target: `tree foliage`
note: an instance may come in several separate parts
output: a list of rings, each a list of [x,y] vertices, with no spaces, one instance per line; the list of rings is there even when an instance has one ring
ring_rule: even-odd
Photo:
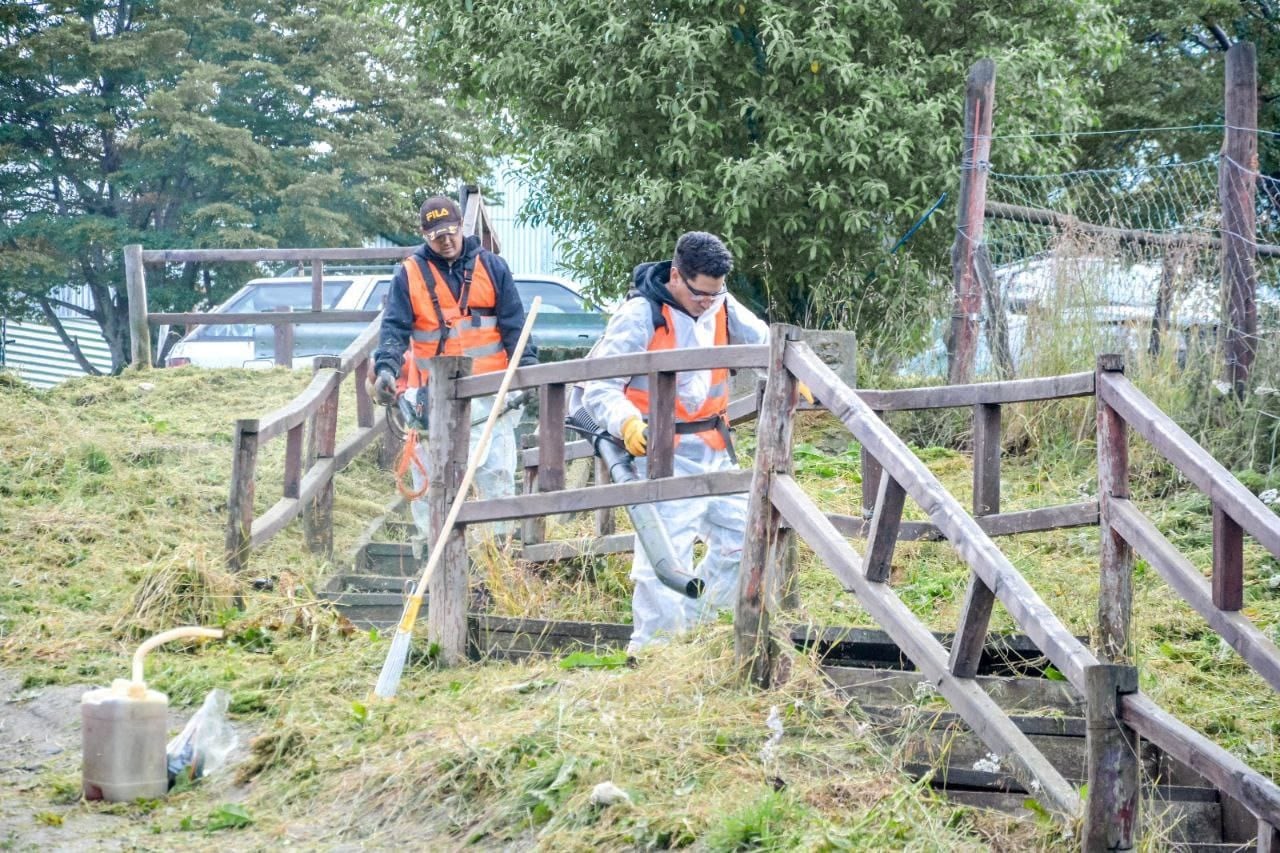
[[[1125,33],[1105,0],[973,2],[866,0],[631,3],[620,0],[470,0],[465,4],[419,4],[433,65],[447,65],[472,95],[502,106],[503,130],[542,184],[530,213],[580,237],[571,248],[574,270],[607,293],[622,290],[634,263],[668,256],[680,231],[703,228],[726,236],[739,263],[738,291],[779,318],[874,327],[889,299],[924,286],[926,271],[945,264],[955,207],[947,205],[891,260],[889,249],[941,194],[956,187],[967,67],[984,55],[997,61],[997,119],[1002,131],[1084,128],[1096,118],[1089,104],[1099,77],[1090,72],[1117,57]],[[1065,163],[1071,151],[1029,137],[1002,143],[1006,162]]]
[[[53,315],[58,285],[88,286],[95,299],[91,316],[103,327],[117,370],[128,361],[127,307],[120,248],[135,241],[149,248],[352,245],[377,234],[414,234],[414,195],[481,172],[488,145],[468,120],[445,102],[441,85],[408,61],[413,44],[393,18],[378,10],[356,12],[339,0],[322,0],[306,5],[282,0],[56,0],[38,3],[9,3],[0,8],[0,252],[0,311]],[[223,300],[242,280],[247,270],[189,265],[177,270],[148,269],[150,310],[182,310]]]

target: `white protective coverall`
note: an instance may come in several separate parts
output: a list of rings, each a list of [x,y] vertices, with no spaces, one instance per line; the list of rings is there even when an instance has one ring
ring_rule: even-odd
[[[514,482],[517,454],[515,428],[522,416],[523,407],[516,407],[501,414],[495,424],[489,450],[482,464],[477,468],[473,481],[480,500],[511,496],[515,494]],[[471,424],[469,450],[469,463],[475,460],[486,422],[495,397],[472,398],[470,410]],[[409,465],[414,493],[421,490],[429,474],[426,429],[419,429],[421,440],[415,449],[415,456],[422,465],[422,469],[413,464]],[[427,537],[430,531],[427,498],[426,493],[411,502],[411,511],[420,536]],[[489,523],[486,527],[495,536],[508,536],[515,530],[515,521],[506,520]],[[410,388],[404,392],[410,403],[416,403],[417,394],[426,388]]]
[[[717,610],[734,605],[746,523],[747,498],[746,494],[680,499],[655,504],[683,566],[692,566],[695,541],[701,539],[707,551],[693,573],[707,584],[702,598],[693,600],[661,584],[637,539],[631,573],[635,587],[633,597],[633,630],[627,652],[634,652],[655,641],[659,634],[673,635],[715,617]],[[709,347],[715,344],[715,320],[721,305],[727,303],[729,341],[733,344],[767,344],[770,328],[731,296],[725,293],[696,319],[673,307],[675,348]],[[646,352],[654,332],[652,306],[646,297],[632,297],[615,313],[589,358]],[[582,383],[582,400],[594,418],[612,434],[621,437],[623,422],[642,413],[625,397],[626,377]],[[727,450],[714,450],[697,434],[679,435],[673,465],[675,477],[738,468],[737,462]],[[712,372],[708,370],[677,373],[677,395],[688,411],[695,411],[707,400]],[[644,478],[648,462],[643,456],[635,461],[638,473]]]

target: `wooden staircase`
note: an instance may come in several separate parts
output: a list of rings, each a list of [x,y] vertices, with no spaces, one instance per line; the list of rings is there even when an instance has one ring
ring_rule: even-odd
[[[791,634],[797,650],[815,650],[834,689],[851,703],[851,711],[865,717],[875,734],[898,750],[904,772],[916,779],[925,779],[956,803],[1026,816],[1033,815],[1034,797],[1008,771],[991,760],[988,749],[883,631],[858,628],[796,629]],[[989,636],[976,680],[1067,780],[1079,786],[1085,784],[1086,728],[1082,697],[1068,682],[1045,677],[1045,659],[1026,636]],[[1255,850],[1256,820],[1192,770],[1147,743],[1142,743],[1143,795],[1142,813],[1147,834],[1163,840],[1165,848],[1191,853],[1223,853]],[[473,611],[469,618],[469,657],[510,660],[554,657],[579,649],[614,651],[626,645],[630,625],[506,618]],[[350,571],[337,574],[321,593],[359,628],[392,629],[402,613],[405,586],[418,566],[408,542],[370,542],[360,548]],[[412,523],[391,521],[386,528],[392,534],[411,534]],[[953,637],[940,634],[936,638],[949,646]]]

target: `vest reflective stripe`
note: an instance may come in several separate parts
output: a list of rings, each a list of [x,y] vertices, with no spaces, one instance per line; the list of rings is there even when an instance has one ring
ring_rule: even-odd
[[[688,423],[707,420],[717,417],[727,418],[729,398],[729,372],[727,368],[716,368],[711,371],[711,382],[707,397],[697,410],[690,412],[677,397],[674,412],[676,423]],[[674,319],[669,305],[664,305],[662,310],[665,323],[664,328],[656,329],[647,348],[647,352],[675,349]],[[629,381],[625,392],[626,396],[641,412],[647,420],[649,412],[649,383],[647,375],[637,375]],[[718,311],[715,326],[714,346],[724,346],[728,344],[727,321],[727,305],[722,304]],[[714,426],[694,434],[714,449],[723,450],[728,448],[723,436]]]
[[[407,381],[412,386],[426,384],[426,363],[438,353],[446,355],[464,355],[473,359],[472,372],[476,374],[505,370],[508,360],[498,327],[496,313],[496,290],[484,262],[478,258],[473,271],[466,314],[462,314],[458,302],[438,269],[431,263],[427,263],[432,279],[431,284],[447,327],[442,329],[418,260],[409,257],[404,263],[414,318],[411,342],[412,363],[416,369]],[[445,347],[439,352],[442,333]]]

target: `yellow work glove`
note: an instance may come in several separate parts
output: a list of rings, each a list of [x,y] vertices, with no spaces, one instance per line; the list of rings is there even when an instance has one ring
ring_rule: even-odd
[[[812,405],[815,403],[815,399],[811,390],[805,382],[799,381],[797,383],[797,389],[799,396],[805,400],[808,404]]]
[[[644,456],[647,451],[647,427],[641,418],[637,416],[632,416],[625,421],[622,426],[622,436],[625,448],[633,456]]]

